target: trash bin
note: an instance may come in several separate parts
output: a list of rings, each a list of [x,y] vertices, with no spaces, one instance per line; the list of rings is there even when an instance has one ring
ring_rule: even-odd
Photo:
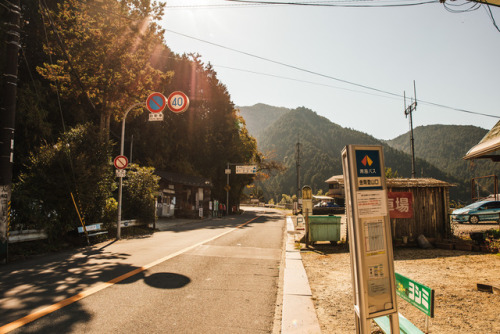
[[[328,241],[335,242],[340,241],[340,236],[341,216],[327,216],[313,215],[309,217],[309,241],[313,243],[317,241]]]

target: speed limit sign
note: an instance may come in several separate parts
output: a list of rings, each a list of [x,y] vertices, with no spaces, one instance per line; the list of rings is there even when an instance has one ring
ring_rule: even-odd
[[[186,111],[189,106],[189,99],[186,94],[180,91],[176,91],[172,93],[168,97],[167,101],[167,105],[170,110],[175,113],[181,113],[185,111]]]

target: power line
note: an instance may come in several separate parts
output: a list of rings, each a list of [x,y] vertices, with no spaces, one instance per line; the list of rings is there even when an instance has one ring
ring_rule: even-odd
[[[322,77],[340,82],[376,92],[399,98],[403,97],[401,94],[393,93],[376,88],[346,80],[327,75],[295,66],[243,51],[205,40],[174,31],[163,27],[163,30],[171,33],[191,39],[214,46],[234,52],[265,61],[314,75]],[[461,112],[490,117],[499,119],[500,116],[498,116],[475,112],[463,109],[451,107],[431,102],[420,100],[420,102],[426,104]],[[134,21],[132,18],[109,11],[104,11],[110,14]],[[246,0],[225,0],[231,2],[243,2]],[[264,1],[247,1],[253,3],[267,3]],[[102,9],[87,3],[86,4],[91,6],[102,12]],[[436,2],[440,2],[438,1],[430,1],[425,4]],[[77,0],[79,1],[83,3],[83,0]]]
[[[351,0],[352,4],[340,3],[341,2],[331,3],[334,1],[318,2],[290,2],[268,1],[237,0],[224,0],[230,2],[244,3],[251,4],[274,5],[286,5],[301,6],[324,7],[340,7],[359,8],[392,7],[405,7],[425,5],[432,4],[441,2],[438,0],[434,0],[417,2],[407,3],[401,3],[383,4],[378,1],[373,1],[373,3],[367,4],[360,1],[352,1]]]
[[[192,39],[238,53],[262,60],[290,68],[307,73],[322,77],[344,83],[362,88],[395,97],[399,98],[404,97],[400,94],[394,93],[365,85],[360,84],[350,81],[338,78],[302,68],[256,55],[218,44],[194,37],[168,29],[164,29],[165,31],[179,35],[188,38]],[[458,108],[451,107],[427,101],[421,100],[419,102],[426,104],[448,109],[462,112],[467,113],[489,117],[500,119],[500,116],[491,115],[483,113],[480,113]]]

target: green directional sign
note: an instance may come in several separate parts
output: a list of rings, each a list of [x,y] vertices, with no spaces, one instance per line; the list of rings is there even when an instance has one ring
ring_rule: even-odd
[[[414,306],[421,311],[430,317],[434,317],[434,290],[426,286],[397,273],[395,273],[396,281],[396,291],[397,295]]]

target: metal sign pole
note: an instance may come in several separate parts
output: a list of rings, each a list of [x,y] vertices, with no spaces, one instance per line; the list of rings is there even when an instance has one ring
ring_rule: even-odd
[[[116,238],[118,241],[121,237],[121,225],[122,203],[122,197],[123,177],[119,177],[118,201],[118,208],[117,227],[117,231]],[[123,156],[124,152],[125,125],[127,114],[133,109],[143,104],[139,102],[132,105],[128,108],[124,114],[122,122],[121,140],[120,151],[120,156]]]

